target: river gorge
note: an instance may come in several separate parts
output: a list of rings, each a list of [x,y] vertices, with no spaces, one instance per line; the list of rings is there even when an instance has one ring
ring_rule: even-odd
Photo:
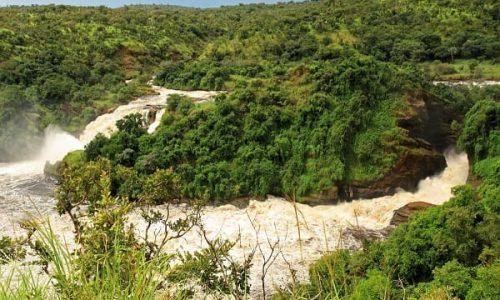
[[[278,245],[280,254],[269,270],[266,289],[272,290],[276,286],[283,286],[291,277],[289,272],[296,272],[295,276],[300,281],[307,280],[308,265],[327,252],[339,248],[358,249],[362,244],[355,236],[352,229],[369,231],[381,237],[388,227],[395,210],[409,203],[420,201],[438,205],[451,198],[451,189],[466,182],[469,171],[467,155],[449,147],[444,153],[447,166],[441,173],[421,180],[416,191],[412,193],[400,189],[393,195],[368,199],[361,199],[334,204],[311,206],[297,203],[297,212],[292,202],[269,195],[265,201],[249,200],[237,200],[223,206],[207,206],[202,211],[202,221],[209,237],[213,239],[219,237],[238,241],[232,252],[235,258],[242,259],[250,254],[256,245],[261,245],[265,254],[271,251],[271,245]],[[115,122],[128,114],[137,112],[150,119],[149,132],[153,132],[158,125],[168,96],[178,93],[188,96],[198,101],[205,101],[214,96],[217,92],[183,92],[156,87],[157,95],[142,97],[107,114],[101,116],[87,126],[79,139],[51,125],[46,130],[43,144],[32,160],[0,165],[0,212],[3,217],[0,226],[0,235],[18,236],[24,234],[18,223],[27,218],[35,218],[50,222],[53,229],[66,243],[72,244],[72,228],[70,220],[65,216],[60,216],[54,211],[55,201],[51,195],[56,186],[54,182],[46,178],[43,172],[45,163],[60,160],[70,151],[81,149],[98,133],[108,135],[116,130]],[[168,246],[168,251],[195,251],[207,246],[198,231],[193,230],[180,239],[172,241]],[[186,215],[191,209],[184,204],[156,206],[162,212],[169,210],[171,218],[179,218]],[[254,261],[251,278],[252,292],[259,286],[260,266],[262,258],[257,256]],[[138,209],[127,217],[139,233],[144,232],[146,226]]]

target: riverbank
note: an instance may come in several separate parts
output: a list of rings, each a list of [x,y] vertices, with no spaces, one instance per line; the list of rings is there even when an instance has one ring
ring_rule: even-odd
[[[279,255],[271,266],[267,275],[266,288],[270,294],[276,287],[282,288],[290,282],[292,265],[295,278],[300,282],[307,282],[309,265],[325,254],[336,249],[359,249],[362,245],[362,236],[356,236],[356,232],[370,231],[379,233],[379,238],[383,238],[384,233],[390,222],[393,211],[410,202],[423,201],[439,205],[451,198],[451,187],[465,183],[468,175],[468,163],[467,156],[450,150],[445,153],[448,166],[442,173],[420,181],[417,193],[410,193],[401,190],[394,195],[367,200],[358,200],[332,205],[312,206],[297,204],[299,223],[297,224],[295,206],[284,199],[270,196],[264,201],[251,200],[242,202],[238,201],[220,206],[208,206],[202,209],[201,220],[207,236],[211,240],[218,238],[227,239],[236,242],[231,254],[237,261],[249,256],[257,245],[261,245],[265,254],[272,252],[271,245],[279,245]],[[73,230],[70,220],[67,216],[59,216],[53,211],[45,210],[41,213],[33,213],[26,215],[50,222],[52,229],[63,242],[73,247]],[[169,253],[197,251],[207,246],[199,230],[193,229],[180,239],[171,241],[166,248]],[[190,213],[191,209],[186,204],[154,206],[154,209],[169,215],[171,220],[179,219]],[[259,295],[261,269],[263,258],[256,254],[251,271],[252,295]],[[141,208],[137,208],[128,217],[128,223],[134,226],[138,236],[143,236],[147,225],[141,216]],[[19,228],[13,231],[2,227],[1,235],[18,235],[24,232]],[[8,221],[14,226],[20,219]],[[162,228],[151,228],[154,232]]]

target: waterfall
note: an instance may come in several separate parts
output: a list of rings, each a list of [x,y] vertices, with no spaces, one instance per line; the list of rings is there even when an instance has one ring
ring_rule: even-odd
[[[166,110],[164,109],[160,109],[162,110],[157,111],[155,115],[155,119],[154,122],[152,122],[148,128],[147,132],[151,134],[151,133],[155,132],[159,125],[160,125],[162,116],[163,116]]]
[[[154,90],[159,94],[155,95],[145,96],[129,103],[118,107],[112,112],[100,116],[95,120],[88,124],[80,136],[80,140],[85,144],[89,142],[99,133],[109,136],[118,129],[116,127],[116,122],[128,115],[135,113],[141,113],[146,119],[152,108],[164,107],[167,102],[168,96],[175,94],[184,95],[193,99],[196,101],[206,101],[218,94],[218,92],[202,91],[182,91],[167,89],[161,87],[153,86]],[[154,132],[158,125],[165,110],[160,109],[156,115],[156,118],[147,131],[150,133]]]
[[[441,173],[420,181],[417,191],[412,193],[401,190],[394,195],[367,200],[362,199],[333,205],[311,206],[298,204],[301,233],[301,241],[298,237],[294,206],[283,198],[270,197],[265,201],[250,200],[246,206],[236,203],[203,208],[202,220],[210,238],[220,237],[238,241],[231,253],[238,260],[248,255],[257,243],[263,243],[266,250],[268,238],[271,242],[279,239],[282,254],[271,267],[268,276],[269,288],[272,289],[272,282],[282,286],[289,281],[288,263],[292,264],[297,271],[297,280],[307,280],[308,265],[326,252],[340,247],[351,248],[359,246],[359,241],[343,240],[343,229],[358,224],[368,229],[378,230],[387,226],[392,216],[393,211],[412,201],[423,201],[435,204],[441,204],[450,198],[452,187],[466,183],[469,165],[466,154],[451,149],[445,152],[448,167]],[[46,161],[53,161],[61,159],[70,151],[83,148],[98,133],[109,135],[116,130],[115,122],[131,113],[148,114],[152,107],[164,106],[170,94],[183,94],[202,101],[214,96],[216,92],[183,92],[155,87],[158,95],[143,97],[117,108],[112,112],[102,115],[88,125],[78,139],[53,126],[46,129],[44,142],[34,160],[0,165],[0,212],[3,221],[0,225],[0,235],[17,235],[20,231],[18,223],[28,214],[41,215],[49,218],[54,230],[63,236],[71,237],[72,233],[71,223],[67,218],[58,216],[54,210],[55,201],[49,194],[55,187],[43,179],[43,166]],[[173,253],[179,250],[193,251],[205,247],[197,231],[193,230],[180,239],[172,241],[168,247]],[[184,216],[190,207],[180,204],[168,207],[165,205],[155,208],[166,213],[168,208],[171,218],[175,219]],[[128,216],[130,222],[136,224],[135,229],[143,232],[146,225],[140,216],[140,211],[136,211]],[[252,270],[251,283],[253,287],[259,286],[259,262],[257,257]],[[148,127],[148,132],[154,132],[158,126],[165,109],[156,110],[155,121]],[[303,246],[303,254],[298,250],[300,242]]]
[[[92,122],[87,125],[80,136],[80,140],[86,144],[92,140],[98,133],[101,133],[108,137],[117,130],[116,126],[116,122],[122,119],[126,116],[135,113],[140,113],[143,117],[147,118],[150,109],[148,106],[152,105],[161,106],[166,105],[166,95],[164,91],[162,91],[157,95],[149,96],[140,98],[125,105],[120,106],[112,112],[99,116]]]
[[[43,142],[38,151],[33,158],[33,159],[25,161],[0,165],[0,176],[15,175],[20,175],[24,174],[29,175],[38,175],[42,174],[44,166],[46,162],[54,163],[64,158],[65,155],[70,152],[76,150],[83,149],[84,145],[82,142],[70,134],[55,126],[51,125],[45,129]]]
[[[151,109],[165,106],[168,96],[174,94],[179,94],[187,96],[197,101],[206,101],[218,94],[218,92],[194,91],[187,92],[174,90],[153,86],[156,94],[141,97],[127,104],[117,107],[114,111],[100,116],[86,126],[79,139],[55,126],[49,125],[44,132],[44,138],[37,152],[29,160],[18,162],[0,164],[0,213],[4,221],[0,226],[0,236],[4,234],[12,234],[19,230],[18,222],[28,214],[39,215],[54,215],[55,200],[51,196],[54,187],[54,183],[45,179],[43,173],[46,162],[54,162],[63,159],[66,154],[72,151],[81,149],[99,133],[109,136],[117,130],[115,122],[128,115],[134,113],[141,113],[144,117],[148,116]],[[147,131],[151,133],[159,126],[164,108],[156,113],[155,119]]]

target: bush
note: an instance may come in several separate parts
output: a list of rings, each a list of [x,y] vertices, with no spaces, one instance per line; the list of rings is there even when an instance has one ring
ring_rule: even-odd
[[[434,279],[433,283],[439,286],[451,291],[454,296],[464,299],[467,293],[471,289],[474,273],[473,269],[464,266],[459,263],[455,260],[453,260],[440,267],[433,270]]]
[[[311,266],[309,272],[311,284],[310,283],[311,294],[320,297],[321,299],[340,298],[350,294],[353,286],[356,282],[357,278],[350,272],[350,253],[346,250],[340,250],[323,257],[312,265]]]
[[[397,299],[400,295],[393,290],[391,277],[389,277],[379,270],[369,270],[367,274],[365,279],[360,280],[354,287],[352,292],[347,299],[358,300]]]
[[[167,203],[180,198],[180,191],[179,184],[180,180],[178,176],[174,173],[172,169],[165,170],[158,170],[150,176],[144,181],[143,190],[141,198],[145,203],[156,204]]]
[[[498,124],[500,124],[500,103],[495,101],[485,100],[476,103],[468,113],[467,111],[466,119],[462,133],[459,138],[458,144],[476,161],[478,161],[486,157],[488,153],[489,146],[494,146],[496,143],[490,144],[488,142],[490,131],[498,130]]]
[[[453,66],[448,64],[439,64],[435,66],[435,71],[436,69],[437,74],[442,75],[448,75],[457,73],[457,72]]]
[[[472,287],[468,292],[466,298],[467,300],[498,299],[500,298],[500,287],[497,283],[497,279],[499,278],[500,274],[500,265],[498,262],[491,266],[481,267],[477,270],[477,278],[472,283]]]

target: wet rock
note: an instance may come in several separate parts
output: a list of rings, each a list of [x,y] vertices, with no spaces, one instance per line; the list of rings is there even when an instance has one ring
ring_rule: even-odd
[[[116,106],[113,106],[109,108],[104,111],[105,114],[109,114],[114,112],[118,106],[114,105]]]
[[[442,153],[449,145],[455,144],[457,137],[451,128],[451,124],[453,120],[461,121],[464,117],[433,97],[422,91],[418,91],[407,95],[407,101],[409,109],[399,115],[397,122],[398,126],[408,131],[408,135],[419,144],[425,144]]]
[[[300,199],[301,203],[303,203],[311,206],[322,205],[331,204],[338,201],[339,197],[338,191],[337,187],[333,187],[332,189],[325,190],[318,193],[312,194],[308,196],[304,197]]]
[[[44,169],[44,173],[45,177],[55,182],[58,182],[60,176],[59,173],[59,169],[61,165],[61,161],[58,161],[53,164],[51,164],[48,160],[45,164]]]
[[[377,241],[385,240],[393,230],[396,227],[392,226],[388,226],[382,229],[377,230],[368,228],[361,226],[353,226],[345,228],[342,234],[342,242],[345,247],[351,250],[355,250],[364,249],[366,242],[371,243]]]
[[[395,166],[380,179],[372,182],[354,182],[343,191],[346,198],[350,199],[367,198],[374,198],[386,195],[393,195],[399,187],[407,191],[413,192],[417,189],[419,181],[427,177],[435,174],[443,170],[446,166],[446,162],[445,158],[441,153],[434,150],[419,148],[421,149],[412,149],[402,155],[397,162]]]
[[[372,242],[385,240],[396,227],[402,223],[406,222],[411,215],[417,212],[422,211],[430,207],[434,207],[436,205],[426,202],[419,201],[415,202],[411,202],[398,209],[394,210],[389,226],[381,229],[372,229],[361,226],[351,226],[346,228],[342,233],[342,238],[344,245],[348,245],[348,248],[354,250],[363,249],[366,242]]]
[[[146,105],[145,108],[146,109],[148,110],[147,115],[147,119],[146,121],[147,125],[150,125],[156,121],[156,119],[158,111],[159,111],[165,107],[161,105]]]
[[[456,137],[451,129],[451,122],[462,117],[423,92],[415,92],[407,96],[408,109],[398,115],[398,126],[407,132],[407,138],[401,146],[399,158],[393,167],[377,180],[369,181],[355,181],[345,185],[338,185],[338,196],[343,199],[373,198],[394,194],[398,188],[413,192],[417,189],[419,181],[429,176],[437,174],[446,167],[446,161],[442,152],[449,146],[455,143]]]
[[[413,202],[409,203],[402,207],[394,211],[393,217],[392,218],[390,222],[390,225],[392,225],[396,226],[402,223],[407,221],[410,216],[416,212],[424,210],[435,205],[430,203],[419,201],[417,202]]]

